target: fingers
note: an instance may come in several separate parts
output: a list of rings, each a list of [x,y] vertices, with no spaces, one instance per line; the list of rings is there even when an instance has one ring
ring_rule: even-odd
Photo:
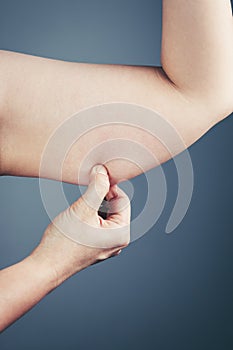
[[[106,197],[109,202],[109,208],[107,221],[112,222],[114,222],[118,224],[129,224],[130,222],[131,210],[130,205],[130,201],[128,197],[125,192],[116,185],[112,186]]]
[[[110,187],[110,183],[108,175],[106,168],[102,165],[97,165],[92,168],[90,175],[90,181],[87,189],[83,196],[74,204],[79,212],[82,206],[86,213],[87,214],[97,214],[98,211],[105,197],[108,204],[108,215],[107,219],[109,222],[114,222],[118,224],[128,224],[130,221],[130,216],[131,212],[130,207],[130,201],[128,197],[125,192],[116,185]]]
[[[92,168],[90,175],[90,183],[84,195],[67,210],[68,215],[65,216],[66,221],[64,223],[64,216],[62,224],[67,228],[61,232],[66,232],[66,235],[78,243],[92,247],[105,248],[109,249],[116,248],[120,249],[126,247],[130,241],[130,201],[126,194],[119,188],[115,185],[110,187],[109,177],[106,168],[103,166],[99,165]],[[106,196],[109,211],[107,219],[105,220],[98,215],[99,208]]]
[[[88,187],[86,191],[82,197],[82,199],[88,207],[90,211],[97,212],[102,202],[109,191],[110,184],[108,174],[106,168],[102,165],[97,165],[92,168],[90,175],[90,181]]]
[[[112,186],[111,186],[107,195],[106,196],[107,201],[109,201],[116,197],[117,197],[118,193],[117,191],[118,187],[116,184]]]

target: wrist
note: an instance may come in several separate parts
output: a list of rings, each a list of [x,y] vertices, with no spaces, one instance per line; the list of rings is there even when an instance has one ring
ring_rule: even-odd
[[[41,271],[41,273],[45,273],[47,280],[51,285],[51,289],[55,288],[65,281],[67,279],[76,273],[88,266],[87,262],[82,257],[81,251],[78,260],[77,257],[77,244],[63,236],[59,234],[55,237],[51,236],[44,237],[41,242],[32,253],[30,257],[34,260],[35,263]]]
[[[47,291],[47,293],[48,293],[54,289],[59,285],[58,280],[57,272],[54,270],[52,265],[48,259],[39,252],[39,247],[37,247],[25,260],[28,265],[30,265],[30,269],[32,270],[37,277],[37,278],[41,283]]]

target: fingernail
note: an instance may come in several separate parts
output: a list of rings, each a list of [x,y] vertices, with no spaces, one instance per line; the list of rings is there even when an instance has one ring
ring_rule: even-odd
[[[95,173],[99,173],[107,176],[108,174],[106,168],[102,165],[96,165],[92,168],[92,172]]]

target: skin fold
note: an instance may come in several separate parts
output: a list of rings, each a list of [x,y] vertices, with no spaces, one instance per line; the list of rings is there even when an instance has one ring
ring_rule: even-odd
[[[229,115],[233,109],[233,27],[230,0],[163,0],[162,67],[138,67],[119,65],[102,65],[64,62],[4,51],[0,51],[0,175],[39,176],[74,183],[89,184],[86,193],[68,209],[57,217],[46,230],[40,243],[30,255],[22,261],[1,271],[0,276],[0,331],[4,329],[32,307],[47,294],[72,275],[92,264],[118,254],[129,242],[130,207],[128,198],[114,183],[133,177],[167,160],[193,143],[203,135],[213,126]],[[123,103],[142,106],[158,112],[167,124],[172,126],[183,141],[183,146],[178,148],[176,135],[169,137],[169,150],[166,146],[166,139],[160,139],[144,130],[127,125],[107,124],[90,130],[72,144],[63,161],[61,171],[57,172],[56,165],[59,160],[58,148],[69,134],[83,126],[81,117],[77,119],[76,128],[68,129],[68,133],[61,133],[41,171],[40,166],[44,148],[57,128],[73,115],[90,107],[110,103]],[[123,158],[121,145],[122,139],[143,146],[153,157],[144,157],[132,147],[126,147],[133,152],[127,159]],[[112,211],[105,220],[98,215],[98,209],[104,197],[113,205]],[[93,244],[96,232],[100,232],[97,244],[85,245],[81,238],[89,239]],[[156,118],[151,117],[150,124],[154,131],[158,126]],[[97,150],[94,157],[89,154],[97,145],[102,145],[101,152]],[[92,168],[101,162],[105,167]],[[83,166],[83,161],[88,158],[87,166]],[[76,174],[81,174],[80,182]]]
[[[0,138],[1,174],[24,176],[40,176],[77,184],[77,174],[81,173],[80,183],[87,184],[91,167],[100,161],[107,167],[112,183],[133,177],[143,172],[135,163],[140,163],[144,171],[156,166],[182,150],[182,146],[177,150],[176,139],[172,137],[168,152],[165,140],[159,140],[144,130],[125,125],[108,125],[89,131],[72,145],[63,162],[61,174],[54,171],[57,153],[55,146],[47,163],[40,174],[40,163],[44,148],[58,126],[76,113],[93,106],[116,102],[134,104],[157,111],[177,132],[183,140],[183,149],[195,142],[213,126],[231,113],[233,109],[233,67],[233,37],[232,14],[230,0],[200,0],[194,1],[178,0],[163,0],[162,67],[145,67],[114,65],[106,65],[64,62],[4,51],[0,51],[0,111],[1,121]],[[140,155],[134,159],[123,160],[121,154],[118,160],[113,150],[115,146],[107,141],[113,139],[126,139],[144,146],[154,155],[154,159],[141,159]],[[107,143],[95,157],[90,157],[87,168],[80,168],[83,161],[94,147],[101,143]],[[156,130],[156,122],[152,116],[151,122]],[[113,155],[116,159],[108,159]],[[60,141],[64,138],[61,133]],[[80,128],[77,122],[76,129]]]

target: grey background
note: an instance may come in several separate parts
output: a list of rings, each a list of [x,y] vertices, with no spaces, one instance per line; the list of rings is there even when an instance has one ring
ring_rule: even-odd
[[[121,256],[82,271],[45,298],[42,302],[0,336],[0,350],[41,349],[175,349],[220,349],[229,350],[233,348],[233,218],[232,211],[233,189],[232,176],[233,118],[230,117],[218,125],[194,145],[190,149],[195,175],[195,184],[192,202],[185,219],[172,235],[165,235],[164,230],[177,194],[177,179],[173,160],[162,166],[168,182],[168,195],[165,209],[158,223],[141,239],[132,244]],[[161,1],[140,0],[26,1],[0,1],[0,48],[60,59],[91,62],[148,65],[160,65],[161,8]],[[1,212],[0,267],[4,267],[18,261],[27,255],[38,242],[49,221],[41,201],[37,179],[1,177],[0,182]],[[145,178],[141,176],[133,180],[135,195],[133,199],[133,215],[137,215],[145,199]],[[70,201],[78,192],[74,186],[64,185],[65,191]],[[156,181],[157,169],[153,173]]]

